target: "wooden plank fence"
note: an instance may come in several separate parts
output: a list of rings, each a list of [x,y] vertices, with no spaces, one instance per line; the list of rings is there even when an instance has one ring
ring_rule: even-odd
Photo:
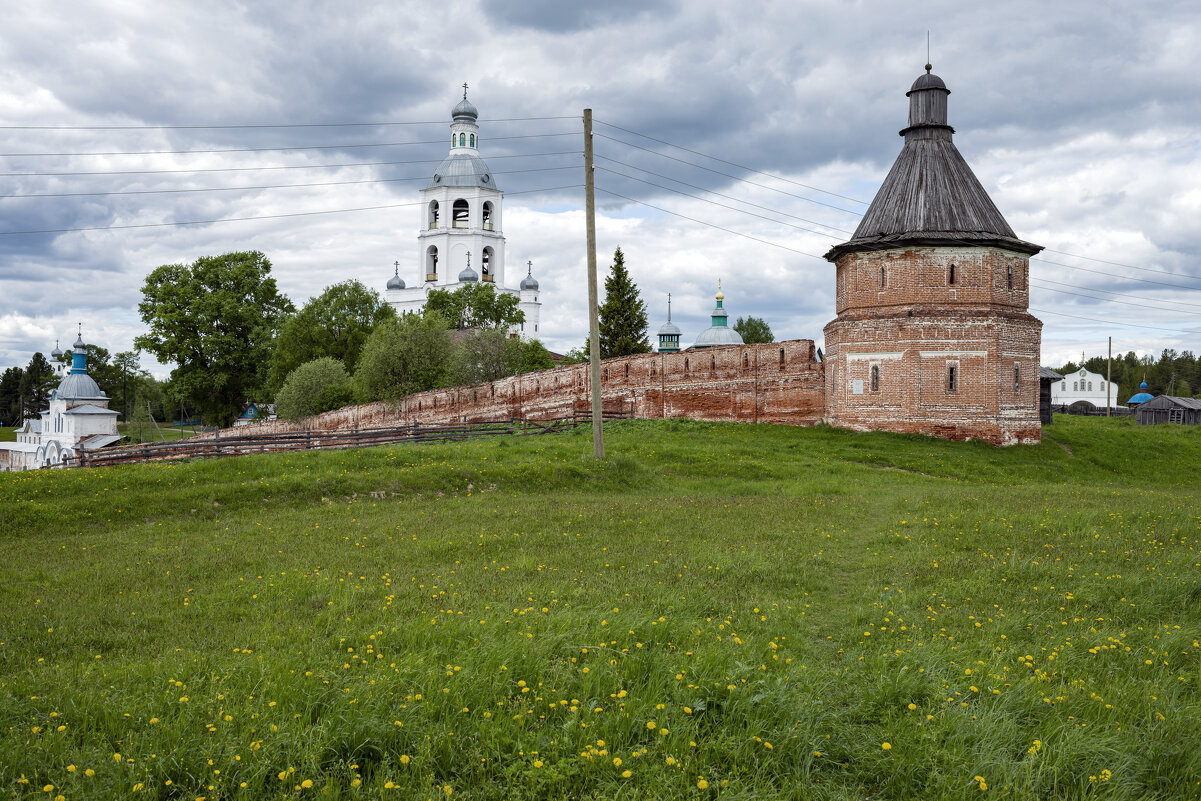
[[[96,467],[146,462],[236,456],[258,453],[317,450],[334,450],[391,444],[458,441],[493,436],[525,436],[561,432],[591,421],[591,414],[586,412],[563,417],[543,419],[512,418],[501,421],[438,425],[415,423],[405,425],[346,430],[301,430],[285,432],[222,437],[219,430],[213,438],[142,444],[81,453],[79,459],[65,465],[71,467]],[[624,410],[603,412],[603,420],[629,418],[631,414]]]

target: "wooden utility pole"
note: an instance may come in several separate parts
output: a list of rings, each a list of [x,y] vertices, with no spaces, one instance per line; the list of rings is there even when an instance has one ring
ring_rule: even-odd
[[[585,109],[583,113],[584,132],[587,250],[589,313],[589,355],[594,456],[598,460],[604,459],[603,422],[603,411],[601,397],[601,373],[599,349],[598,299],[594,194],[592,126],[592,109]]]
[[[1112,362],[1112,339],[1111,335],[1108,339],[1107,376],[1106,384],[1107,390],[1107,402],[1106,417],[1111,416],[1110,409],[1111,405],[1110,398],[1110,394],[1112,390],[1111,374]]]

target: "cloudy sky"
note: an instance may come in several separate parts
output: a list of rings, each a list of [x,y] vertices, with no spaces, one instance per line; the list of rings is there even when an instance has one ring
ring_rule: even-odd
[[[581,109],[595,110],[599,262],[605,267],[619,245],[650,309],[652,334],[665,319],[667,293],[686,342],[707,325],[719,277],[730,314],[763,316],[779,338],[815,338],[833,315],[833,272],[820,255],[850,235],[900,149],[910,83],[922,72],[930,32],[932,65],[948,86],[956,143],[1019,237],[1048,248],[1033,261],[1032,311],[1043,320],[1043,364],[1102,354],[1111,335],[1115,352],[1201,348],[1201,12],[1186,0],[1023,2],[728,2],[655,0],[390,3],[60,2],[11,5],[0,38],[0,369],[73,341],[78,320],[87,339],[118,353],[145,329],[136,310],[144,277],[154,267],[237,250],[260,250],[270,258],[280,289],[298,305],[330,284],[353,277],[381,291],[397,260],[405,280],[417,281],[418,192],[445,153],[449,114],[466,81],[479,112],[484,156],[506,193],[505,220],[509,283],[528,259],[542,285],[544,343],[563,352],[587,336]]]

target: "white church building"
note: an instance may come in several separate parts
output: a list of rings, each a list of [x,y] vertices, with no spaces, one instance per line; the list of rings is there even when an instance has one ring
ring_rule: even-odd
[[[1051,405],[1070,405],[1082,401],[1088,402],[1098,409],[1117,406],[1121,404],[1118,384],[1114,382],[1107,383],[1105,377],[1082,368],[1051,384]]]
[[[17,442],[0,442],[0,472],[62,466],[66,461],[75,459],[80,451],[98,449],[114,443],[122,438],[117,429],[118,412],[107,408],[110,400],[87,371],[87,347],[80,335],[73,347],[71,369],[51,394],[48,409],[41,411],[39,418],[27,420],[17,432]]]
[[[477,110],[467,99],[464,84],[464,97],[452,110],[450,151],[421,192],[422,221],[418,235],[418,271],[411,286],[399,274],[399,262],[394,276],[387,281],[385,298],[400,313],[421,311],[430,292],[435,289],[453,291],[473,282],[491,283],[498,294],[516,295],[526,320],[513,331],[533,339],[539,337],[541,303],[538,282],[532,277],[532,264],[515,288],[506,285],[503,196],[489,167],[479,154],[481,142]]]

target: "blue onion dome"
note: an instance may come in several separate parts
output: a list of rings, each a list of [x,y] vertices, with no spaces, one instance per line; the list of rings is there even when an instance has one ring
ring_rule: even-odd
[[[398,265],[397,267],[394,276],[388,280],[386,286],[388,290],[401,289],[405,288],[405,281],[399,277],[398,270]]]
[[[1140,383],[1140,390],[1144,391],[1145,392],[1147,390],[1148,386],[1145,380]]]
[[[539,290],[539,284],[537,280],[532,277],[532,263],[528,266],[527,275],[520,283],[520,290]]]

